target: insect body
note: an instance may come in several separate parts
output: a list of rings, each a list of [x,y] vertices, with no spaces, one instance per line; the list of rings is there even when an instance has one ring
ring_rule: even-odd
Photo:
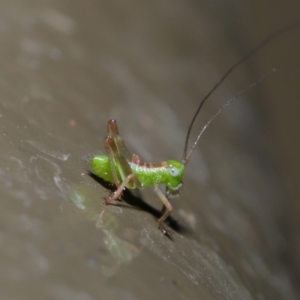
[[[172,207],[169,201],[170,197],[179,194],[180,189],[183,185],[182,180],[186,166],[190,158],[193,151],[204,131],[212,121],[232,99],[227,102],[208,122],[197,137],[189,151],[188,150],[188,142],[193,124],[204,104],[210,96],[232,72],[241,64],[277,37],[299,26],[299,21],[291,25],[280,29],[269,36],[247,54],[229,68],[221,78],[202,100],[199,105],[192,119],[188,129],[184,147],[182,162],[171,160],[154,164],[141,162],[139,157],[134,154],[131,156],[125,145],[123,140],[119,134],[116,121],[111,119],[107,125],[107,136],[105,139],[105,145],[107,156],[103,155],[96,155],[92,157],[91,164],[93,170],[96,175],[107,181],[115,184],[117,189],[103,201],[107,204],[112,204],[121,197],[124,189],[142,189],[147,187],[154,186],[154,191],[162,202],[165,208],[164,212],[158,220],[158,228],[165,234],[172,233],[163,227],[163,223],[172,211]],[[158,186],[162,184],[166,186],[166,193],[164,194]],[[235,97],[239,96],[245,91],[241,91]]]
[[[139,182],[137,183],[133,181],[127,183],[126,187],[130,189],[140,188],[144,188],[152,186],[156,184],[162,184],[166,185],[169,193],[175,193],[182,185],[181,183],[183,175],[184,170],[184,166],[180,163],[176,161],[172,160],[155,164],[142,162],[138,162],[131,160],[127,161],[131,169],[132,173],[134,173]],[[108,156],[102,155],[98,155],[93,157],[92,163],[92,167],[96,174],[103,179],[108,182],[115,183],[114,175],[113,174]],[[122,172],[122,165],[117,165],[116,168],[117,181],[122,182],[126,178]],[[110,120],[109,122],[110,124],[114,122],[116,126],[116,120]]]
[[[120,198],[125,187],[129,189],[142,189],[147,187],[154,186],[154,190],[159,198],[165,206],[166,210],[162,216],[158,221],[158,226],[163,233],[167,233],[163,226],[164,221],[172,211],[172,207],[168,199],[171,195],[177,195],[182,185],[182,178],[184,173],[185,167],[182,163],[174,160],[167,160],[169,161],[154,164],[141,162],[138,156],[134,154],[130,157],[129,153],[125,146],[124,142],[119,134],[116,121],[114,120],[109,120],[107,127],[107,136],[105,139],[105,146],[108,156],[102,155],[97,155],[92,158],[91,163],[92,168],[95,174],[103,179],[116,185],[117,190],[105,199],[105,203],[109,204]],[[166,186],[166,195],[162,193],[158,185],[163,184]]]

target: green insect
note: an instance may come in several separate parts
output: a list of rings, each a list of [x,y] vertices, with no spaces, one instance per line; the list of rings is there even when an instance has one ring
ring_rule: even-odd
[[[119,133],[116,121],[111,119],[107,125],[107,135],[105,139],[105,148],[108,155],[96,155],[91,158],[91,166],[94,173],[101,178],[110,183],[114,183],[117,189],[103,200],[105,204],[112,204],[121,197],[124,189],[141,189],[153,186],[156,194],[165,207],[162,215],[158,220],[158,227],[163,234],[170,234],[173,232],[164,228],[163,224],[166,219],[172,212],[172,207],[169,199],[173,196],[178,195],[183,184],[182,180],[184,175],[185,169],[194,150],[201,136],[205,130],[212,121],[233,99],[229,100],[209,121],[200,132],[190,150],[188,152],[188,142],[194,122],[204,104],[210,96],[231,73],[241,64],[252,56],[266,45],[277,37],[299,26],[300,21],[287,27],[278,30],[269,36],[233,65],[232,65],[217,83],[201,101],[192,119],[187,132],[182,161],[170,160],[159,163],[147,163],[140,160],[139,156],[135,154],[131,155],[127,149],[123,140]],[[158,185],[165,185],[167,190],[164,194]],[[238,93],[234,98],[238,98],[245,90]],[[251,84],[246,90],[252,86]]]

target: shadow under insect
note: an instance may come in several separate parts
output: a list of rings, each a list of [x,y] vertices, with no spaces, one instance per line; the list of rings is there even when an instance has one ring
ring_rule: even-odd
[[[132,208],[143,211],[147,212],[153,216],[157,219],[164,213],[165,207],[160,210],[158,210],[144,201],[143,199],[135,195],[129,190],[125,189],[122,197],[120,203],[112,204],[108,205],[122,206],[122,208]],[[179,233],[184,234],[190,233],[190,230],[181,224],[171,216],[167,216],[169,217],[164,221],[171,229]],[[92,178],[106,189],[114,192],[116,189],[115,185],[108,182],[99,177],[93,173],[89,171],[89,176]],[[124,203],[129,204],[124,206]]]

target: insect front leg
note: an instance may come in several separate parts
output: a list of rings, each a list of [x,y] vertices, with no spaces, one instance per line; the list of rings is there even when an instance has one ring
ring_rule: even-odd
[[[155,185],[154,190],[157,195],[164,205],[165,206],[165,210],[163,214],[158,220],[158,227],[161,231],[163,234],[167,234],[169,235],[174,233],[170,230],[166,230],[163,225],[163,223],[170,214],[172,213],[173,209],[168,199],[165,195],[157,185]]]

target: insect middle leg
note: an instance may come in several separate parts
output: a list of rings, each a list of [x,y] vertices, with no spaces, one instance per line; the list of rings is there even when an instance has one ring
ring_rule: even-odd
[[[129,174],[122,183],[118,186],[116,191],[112,192],[108,197],[104,199],[104,203],[107,204],[111,204],[113,203],[121,197],[124,189],[125,189],[127,185],[131,180],[135,180],[136,178],[135,174]]]

